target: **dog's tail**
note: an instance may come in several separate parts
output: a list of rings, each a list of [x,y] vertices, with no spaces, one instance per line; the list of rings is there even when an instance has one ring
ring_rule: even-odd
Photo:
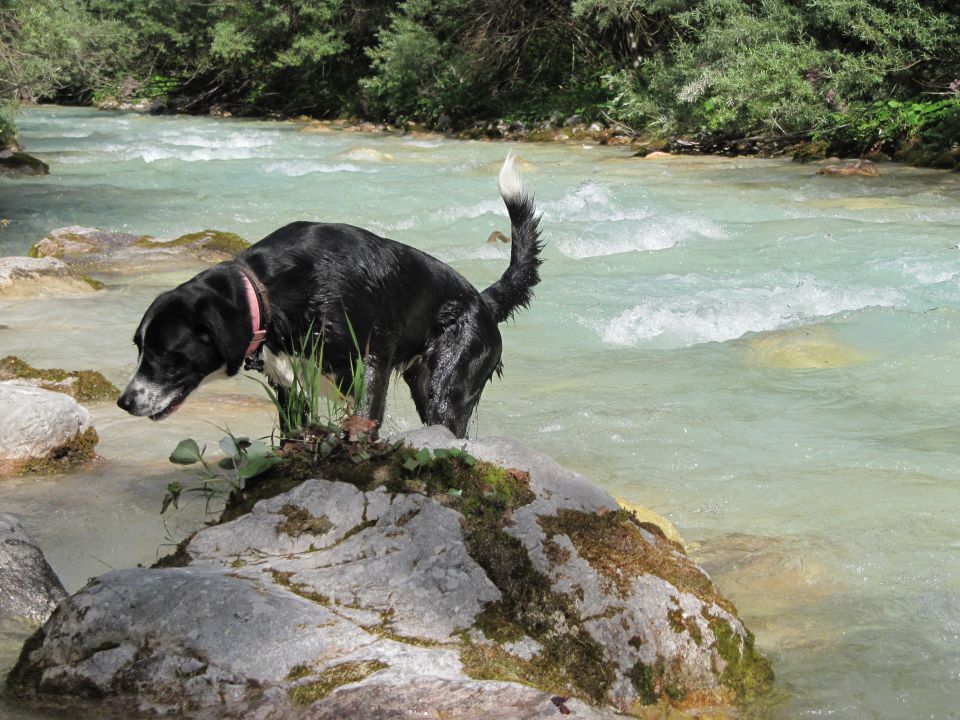
[[[514,156],[509,153],[498,176],[498,188],[509,213],[512,239],[510,265],[498,281],[483,291],[481,295],[499,324],[519,310],[528,306],[533,297],[532,288],[540,282],[538,270],[543,261],[540,255],[543,246],[539,239],[539,219],[536,215],[533,197],[529,192],[514,164]]]

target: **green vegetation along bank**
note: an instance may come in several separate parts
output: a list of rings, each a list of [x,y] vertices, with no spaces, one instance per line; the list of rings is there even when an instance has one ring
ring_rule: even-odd
[[[95,102],[109,97],[142,99],[156,111],[201,112],[224,110],[235,114],[363,118],[400,125],[413,120],[442,130],[470,128],[479,120],[498,119],[528,132],[558,126],[575,116],[655,139],[675,139],[701,150],[751,152],[812,140],[845,155],[914,153],[912,160],[924,163],[956,147],[960,133],[960,5],[944,0],[694,0],[584,0],[539,2],[496,0],[225,0],[213,3],[188,0],[3,0],[0,4],[0,41],[6,61],[0,71],[0,141],[9,145],[15,139],[15,108],[20,101]]]

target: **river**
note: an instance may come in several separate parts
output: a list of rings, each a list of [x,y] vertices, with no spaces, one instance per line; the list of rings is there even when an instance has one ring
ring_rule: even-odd
[[[236,232],[253,242],[291,219],[350,222],[422,249],[450,263],[479,287],[491,283],[509,263],[508,246],[486,244],[491,230],[509,230],[494,178],[507,150],[514,150],[541,212],[546,261],[533,305],[503,328],[505,373],[485,390],[471,435],[510,435],[578,470],[617,496],[649,506],[673,520],[698,559],[731,597],[774,665],[782,698],[772,711],[777,718],[956,718],[960,700],[960,420],[960,174],[883,164],[881,178],[817,177],[815,167],[782,160],[704,158],[636,159],[623,148],[478,142],[340,132],[301,134],[302,123],[114,114],[77,108],[37,107],[22,116],[22,144],[52,167],[49,177],[0,179],[0,255],[21,254],[53,227],[85,225],[168,238],[208,227]],[[130,417],[107,405],[93,405],[102,459],[74,476],[0,480],[0,509],[20,515],[71,592],[105,569],[149,562],[203,520],[201,503],[159,515],[166,484],[181,477],[165,458],[184,436],[215,447],[223,427],[257,436],[270,433],[269,407],[256,383],[242,377],[211,383],[162,424]],[[83,300],[0,301],[0,355],[17,354],[40,367],[97,368],[120,385],[134,368],[133,330],[152,297],[192,274],[181,270],[151,276],[103,275],[108,291]],[[402,384],[394,383],[388,402],[388,430],[413,427],[417,416]],[[13,664],[22,635],[0,631],[0,672]]]

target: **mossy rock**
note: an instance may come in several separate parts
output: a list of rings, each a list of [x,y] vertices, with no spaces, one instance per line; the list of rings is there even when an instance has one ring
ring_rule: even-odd
[[[0,380],[8,380],[19,379],[33,381],[41,388],[68,395],[80,402],[114,402],[119,396],[120,390],[103,376],[100,372],[88,370],[68,371],[56,368],[52,369],[37,369],[15,356],[8,356],[0,359]]]
[[[171,240],[159,240],[145,236],[135,243],[136,247],[147,249],[162,249],[188,247],[205,254],[214,253],[224,255],[231,259],[251,246],[250,244],[238,235],[225,231],[208,229],[202,231],[186,234]]]
[[[47,475],[63,473],[75,469],[95,457],[95,448],[99,441],[99,437],[94,427],[89,427],[73,439],[51,450],[45,457],[26,460],[17,469],[17,474],[24,476],[31,475]]]
[[[11,175],[21,175],[36,176],[49,174],[49,166],[39,159],[25,153],[8,150],[0,151],[0,170]]]
[[[163,266],[176,267],[201,263],[217,263],[233,259],[250,245],[235,233],[209,229],[183,235],[173,239],[162,239],[147,235],[137,235],[78,226],[55,229],[29,249],[28,256],[33,257],[51,257],[60,259],[75,268],[103,272],[138,272]]]
[[[792,158],[795,162],[806,163],[813,161],[826,159],[829,155],[830,146],[828,142],[823,140],[811,140],[794,149]]]
[[[517,717],[570,713],[590,719],[614,710],[639,718],[723,715],[732,703],[749,703],[767,692],[773,675],[729,603],[661,528],[622,509],[603,491],[543,456],[508,440],[464,441],[437,427],[409,433],[395,444],[376,442],[330,427],[310,429],[277,451],[283,462],[249,481],[242,494],[233,496],[219,523],[208,526],[180,545],[175,568],[113,572],[108,593],[88,587],[63,607],[49,636],[13,674],[23,678],[38,668],[53,681],[20,690],[45,694],[73,691],[67,683],[77,663],[102,650],[97,627],[122,628],[125,651],[114,653],[120,666],[97,663],[99,698],[130,696],[129,674],[136,667],[153,667],[182,652],[187,637],[192,656],[205,658],[196,671],[215,680],[226,657],[235,669],[234,647],[274,665],[268,678],[258,663],[260,698],[279,697],[321,717],[369,717],[386,707],[383,698],[412,690],[419,698],[432,683],[444,695],[467,687],[469,704],[506,688],[527,698],[515,708]],[[229,586],[243,612],[266,603],[285,610],[237,624],[229,601],[220,601],[215,616],[230,624],[227,656],[219,632],[196,633],[196,624],[212,620],[194,608]],[[137,699],[173,694],[197,701],[195,677],[162,677],[137,686]],[[283,614],[284,632],[266,637],[263,626]],[[144,603],[176,613],[175,627]]]
[[[85,295],[105,288],[104,284],[72,268],[58,258],[9,256],[0,258],[0,297],[15,298],[70,297]]]

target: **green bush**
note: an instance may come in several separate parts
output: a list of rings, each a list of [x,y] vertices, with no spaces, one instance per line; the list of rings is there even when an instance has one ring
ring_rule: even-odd
[[[16,119],[18,111],[17,105],[11,101],[0,101],[0,148],[11,145],[16,142],[17,134],[17,130]]]

